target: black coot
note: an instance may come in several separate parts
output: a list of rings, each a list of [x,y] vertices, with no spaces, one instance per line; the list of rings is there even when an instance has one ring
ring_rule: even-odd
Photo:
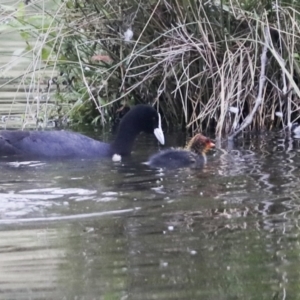
[[[89,158],[112,157],[116,154],[120,156],[126,156],[130,154],[133,146],[134,140],[140,132],[153,133],[161,144],[164,144],[164,135],[161,126],[161,118],[159,113],[152,107],[148,105],[137,105],[130,110],[121,120],[115,140],[110,144],[98,141],[78,133],[66,131],[34,131],[4,130],[0,131],[0,156],[17,156],[39,158]]]
[[[216,145],[209,139],[201,134],[196,134],[190,141],[184,149],[170,149],[162,151],[151,156],[146,164],[152,167],[157,168],[164,168],[169,169],[184,168],[188,167],[191,168],[199,168],[203,167],[206,162],[206,152],[210,149]]]

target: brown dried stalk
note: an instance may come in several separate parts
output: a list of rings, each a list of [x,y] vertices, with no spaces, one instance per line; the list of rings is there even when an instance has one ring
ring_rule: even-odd
[[[229,139],[233,139],[236,136],[248,126],[252,123],[254,116],[259,108],[263,101],[263,91],[265,86],[265,82],[266,78],[265,75],[267,60],[267,53],[270,43],[270,37],[269,30],[266,26],[264,30],[265,41],[261,57],[261,70],[259,84],[258,90],[258,94],[256,99],[255,104],[252,110],[245,119],[239,128],[229,136]]]

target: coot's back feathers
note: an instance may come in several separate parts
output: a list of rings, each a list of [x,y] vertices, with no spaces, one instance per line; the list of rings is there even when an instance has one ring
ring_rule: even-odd
[[[111,157],[115,154],[125,156],[130,154],[133,146],[134,140],[140,132],[153,133],[160,143],[164,144],[164,136],[161,127],[160,115],[155,109],[148,105],[137,105],[125,115],[120,123],[118,132],[115,141],[111,144],[105,143],[74,132],[64,131],[32,131],[6,130],[0,131],[0,156],[10,156],[15,155],[19,156],[43,158],[90,158]]]
[[[212,141],[201,134],[196,134],[190,141],[184,149],[171,149],[165,150],[155,154],[149,158],[147,164],[155,168],[160,168],[173,169],[189,167],[190,168],[199,168],[203,167],[206,162],[206,152],[210,149],[215,146]]]
[[[101,157],[110,156],[110,145],[106,143],[98,141],[78,133],[66,131],[10,131],[4,130],[0,132],[0,152],[1,156],[9,156],[13,155],[30,157],[35,158],[53,158],[57,157],[62,158],[71,158],[75,157],[88,158],[103,156]]]

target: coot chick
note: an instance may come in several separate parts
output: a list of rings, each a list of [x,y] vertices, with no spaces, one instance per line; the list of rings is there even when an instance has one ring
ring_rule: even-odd
[[[188,168],[199,168],[203,167],[206,162],[206,152],[210,149],[216,145],[209,139],[201,134],[196,134],[189,142],[185,148],[186,149],[170,149],[162,151],[151,156],[146,164],[150,165],[151,167],[160,168],[173,169],[190,167]]]
[[[161,126],[161,118],[159,113],[152,107],[148,105],[137,105],[128,112],[121,120],[115,140],[110,144],[99,141],[93,139],[78,133],[67,131],[32,131],[10,130],[4,130],[0,131],[0,156],[16,156],[38,158],[91,158],[112,157],[116,155],[122,156],[126,156],[130,154],[135,140],[137,136],[140,132],[153,133],[160,143],[164,145],[164,135]]]

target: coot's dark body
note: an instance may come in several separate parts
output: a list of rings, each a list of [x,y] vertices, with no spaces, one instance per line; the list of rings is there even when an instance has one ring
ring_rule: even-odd
[[[32,131],[6,130],[0,131],[0,156],[17,156],[39,158],[92,158],[111,157],[115,154],[122,156],[126,156],[131,153],[134,141],[140,132],[153,133],[162,144],[164,143],[164,136],[161,127],[161,123],[160,116],[155,109],[148,105],[137,105],[124,116],[119,126],[119,130],[113,143],[110,144],[99,141],[93,139],[78,133],[67,131]]]
[[[78,133],[66,131],[8,131],[4,130],[0,132],[0,152],[1,156],[30,156],[38,158],[42,158],[47,157],[51,158],[60,157],[80,157],[84,158],[93,157],[108,157],[112,155],[110,144],[98,141]]]

